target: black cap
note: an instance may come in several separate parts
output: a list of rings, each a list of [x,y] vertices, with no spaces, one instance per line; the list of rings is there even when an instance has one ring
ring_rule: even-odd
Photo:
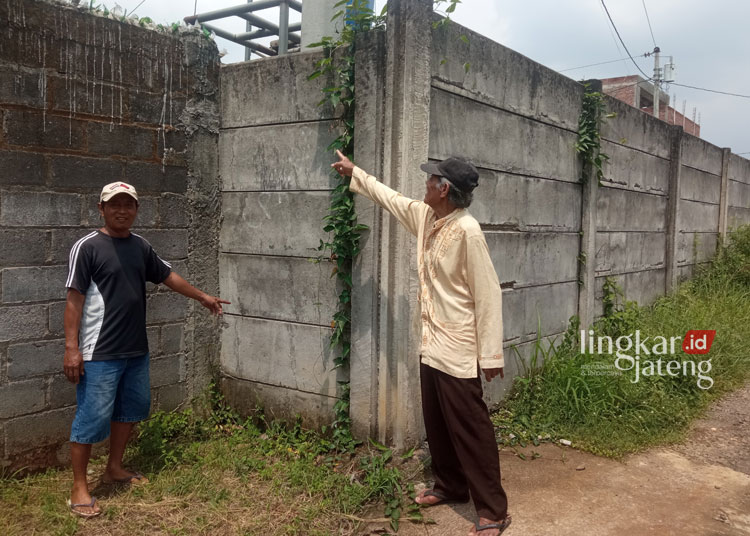
[[[420,169],[429,174],[444,177],[450,181],[456,188],[466,193],[471,193],[478,184],[478,173],[476,168],[464,158],[460,157],[451,157],[439,162],[431,162],[420,165]]]

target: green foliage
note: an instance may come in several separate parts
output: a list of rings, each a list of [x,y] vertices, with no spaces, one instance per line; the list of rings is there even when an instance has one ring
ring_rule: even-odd
[[[625,300],[623,290],[612,276],[607,276],[603,285],[603,316],[598,323],[598,329],[601,334],[616,337],[625,334],[631,333],[636,329],[638,322],[639,307],[636,302]]]
[[[187,410],[183,413],[179,413],[158,411],[140,425],[137,445],[141,455],[145,457],[153,459],[158,466],[168,466],[173,465],[181,461],[184,450],[184,440],[196,438],[200,428],[191,411]]]
[[[598,184],[603,177],[603,163],[608,160],[610,156],[600,151],[600,124],[608,117],[612,117],[607,115],[602,93],[589,90],[589,84],[584,84],[585,89],[584,93],[581,113],[578,126],[578,136],[575,146],[576,152],[580,154],[584,163],[581,180],[584,184],[590,179],[589,174],[592,169]]]
[[[601,454],[616,457],[651,446],[681,440],[691,421],[713,400],[750,379],[750,358],[746,352],[750,335],[750,225],[736,230],[720,248],[714,260],[671,295],[662,297],[649,307],[638,307],[635,303],[623,301],[621,291],[612,280],[606,281],[603,298],[604,316],[593,326],[594,338],[607,335],[613,338],[640,330],[641,338],[683,336],[689,329],[717,329],[717,334],[708,357],[683,354],[678,344],[676,355],[667,358],[684,362],[710,358],[714,385],[708,390],[699,388],[693,375],[641,376],[637,383],[631,372],[621,374],[614,367],[614,355],[590,351],[581,354],[577,318],[571,318],[571,325],[561,341],[537,339],[530,357],[518,366],[524,374],[516,379],[511,396],[493,416],[501,442],[511,446],[566,439],[573,441],[576,446]]]

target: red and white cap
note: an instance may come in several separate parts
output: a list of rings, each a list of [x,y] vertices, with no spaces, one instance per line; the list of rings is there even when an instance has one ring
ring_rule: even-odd
[[[122,182],[115,182],[104,186],[100,195],[100,202],[106,202],[119,193],[126,193],[138,201],[137,193],[135,187],[129,184]]]

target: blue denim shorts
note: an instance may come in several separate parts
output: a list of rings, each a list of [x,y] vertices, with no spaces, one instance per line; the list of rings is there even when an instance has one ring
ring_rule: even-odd
[[[98,361],[84,361],[85,373],[81,376],[77,388],[77,408],[71,431],[70,441],[83,444],[92,444],[106,439],[110,434],[110,422],[136,422],[144,420],[149,416],[150,404],[149,353],[140,357]]]

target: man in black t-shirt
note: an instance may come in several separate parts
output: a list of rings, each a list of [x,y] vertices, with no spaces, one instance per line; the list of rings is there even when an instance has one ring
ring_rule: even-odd
[[[145,476],[125,470],[122,465],[124,450],[135,423],[148,417],[150,406],[149,355],[146,331],[146,281],[156,284],[162,283],[185,296],[195,299],[215,314],[222,314],[221,304],[230,303],[198,290],[173,271],[170,264],[160,258],[144,238],[130,231],[137,214],[138,198],[135,188],[127,183],[117,182],[104,187],[100,196],[99,210],[104,220],[104,227],[85,236],[76,242],[70,252],[67,298],[64,319],[66,346],[64,358],[64,371],[67,378],[77,385],[77,409],[70,437],[74,481],[69,502],[72,513],[84,517],[93,517],[101,514],[101,510],[89,493],[86,476],[92,444],[110,437],[110,450],[108,463],[102,478],[103,482],[135,483],[147,481]]]

